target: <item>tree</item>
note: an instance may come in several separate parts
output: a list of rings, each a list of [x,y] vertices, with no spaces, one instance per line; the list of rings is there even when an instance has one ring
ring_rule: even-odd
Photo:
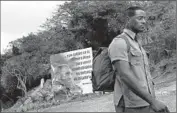
[[[26,96],[27,92],[26,83],[26,79],[27,77],[22,75],[22,74],[18,68],[17,70],[17,67],[12,66],[11,68],[13,69],[8,69],[7,65],[6,67],[3,68],[6,72],[10,74],[12,77],[15,76],[17,80],[17,83],[16,88],[17,88],[23,91],[24,95],[22,96]]]
[[[19,49],[15,46],[13,44],[12,49],[12,54],[15,55],[19,55],[20,54]]]

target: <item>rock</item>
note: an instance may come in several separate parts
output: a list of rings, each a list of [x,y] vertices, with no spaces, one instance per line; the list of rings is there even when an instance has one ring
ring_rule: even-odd
[[[61,89],[57,90],[55,88],[54,95],[54,99],[57,100],[66,100],[67,98],[67,91],[65,89]]]
[[[29,99],[25,100],[24,104],[26,105],[27,104],[32,102],[32,99],[31,98],[27,98]]]
[[[44,79],[41,79],[41,85],[40,83],[39,87],[37,87],[35,91],[33,91],[31,95],[28,96],[32,99],[32,102],[34,102],[38,101],[39,102],[51,100],[53,98],[53,94],[51,90],[51,80],[47,80],[44,84]]]

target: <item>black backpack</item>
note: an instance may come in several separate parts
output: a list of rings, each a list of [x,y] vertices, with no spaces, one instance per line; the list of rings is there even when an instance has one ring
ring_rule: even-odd
[[[91,79],[92,83],[93,91],[105,91],[110,92],[114,91],[115,75],[116,77],[115,71],[112,66],[112,64],[108,54],[108,48],[106,47],[100,47],[98,51],[93,59],[93,64],[92,77]],[[130,48],[130,44],[127,38],[125,38],[127,37],[123,38],[126,42],[127,44],[128,50],[128,52]]]

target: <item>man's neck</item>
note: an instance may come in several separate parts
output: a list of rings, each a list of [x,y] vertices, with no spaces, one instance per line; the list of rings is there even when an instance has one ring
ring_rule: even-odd
[[[135,42],[136,41],[140,44],[138,45],[142,45],[140,40],[139,39],[138,33],[137,32],[133,32],[135,31],[127,27],[124,29],[127,29],[131,31],[136,34],[134,40],[135,38]]]
[[[126,28],[122,31],[131,37],[133,39],[135,39],[136,35],[134,32]]]

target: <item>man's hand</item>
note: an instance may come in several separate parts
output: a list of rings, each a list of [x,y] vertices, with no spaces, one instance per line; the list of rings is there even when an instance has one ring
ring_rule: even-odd
[[[167,106],[161,102],[157,100],[154,100],[151,104],[151,108],[156,112],[162,112],[169,113],[171,111],[169,111]]]

